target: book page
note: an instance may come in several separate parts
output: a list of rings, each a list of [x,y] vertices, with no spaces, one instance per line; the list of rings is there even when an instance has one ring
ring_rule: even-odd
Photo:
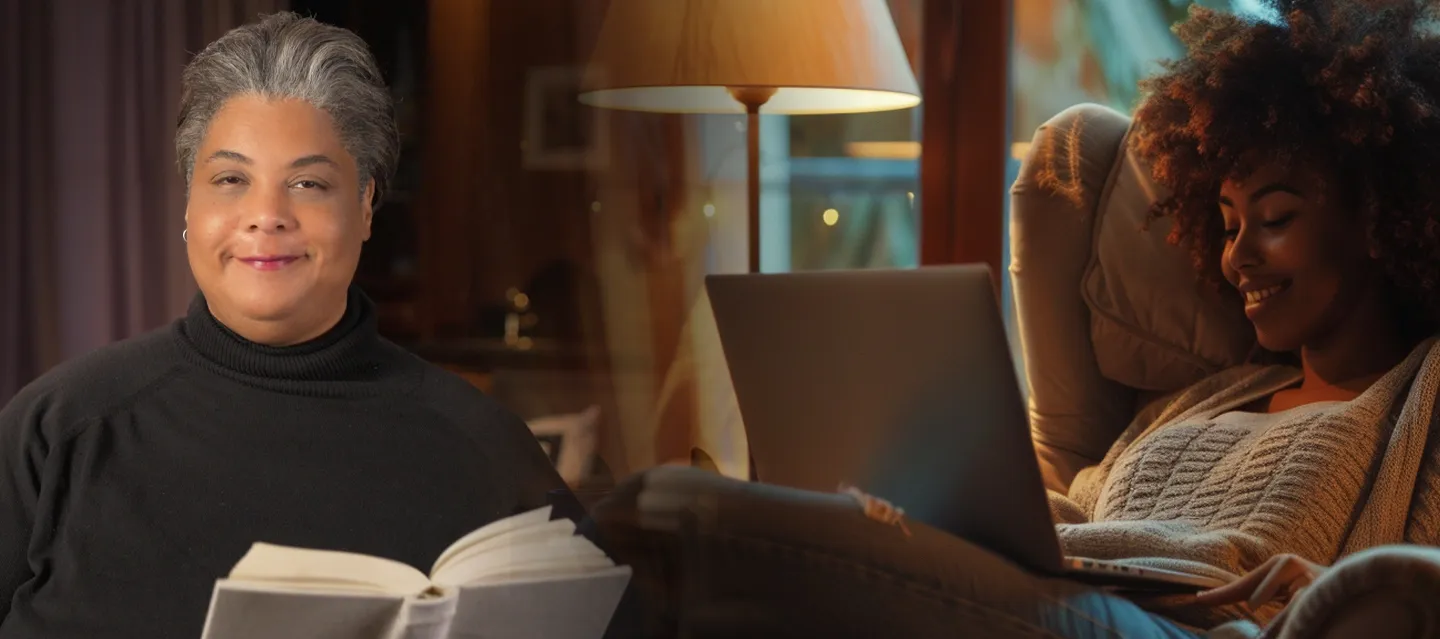
[[[542,525],[550,521],[551,507],[545,506],[540,508],[492,522],[466,535],[449,546],[434,563],[431,570],[432,575],[438,573],[446,563],[456,555],[476,545],[521,529]]]
[[[582,576],[503,583],[461,589],[450,637],[454,639],[600,639],[608,627],[631,577],[631,569],[622,565]]]
[[[201,639],[254,639],[258,637],[269,639],[393,639],[399,626],[404,600],[395,597],[371,594],[341,594],[314,592],[283,592],[256,587],[252,585],[221,580],[216,585]]]
[[[540,543],[501,547],[481,553],[467,555],[452,561],[433,577],[434,584],[446,587],[458,587],[524,577],[547,575],[577,575],[614,566],[613,561],[585,537],[573,536],[549,539]]]
[[[280,589],[301,589],[383,594],[400,597],[417,596],[430,588],[430,580],[417,569],[396,561],[360,554],[289,547],[257,542],[231,571],[230,580],[270,586]]]
[[[437,562],[437,566],[432,572],[432,577],[450,571],[453,565],[470,561],[476,556],[494,552],[507,552],[519,547],[544,544],[557,540],[564,540],[575,536],[576,525],[568,519],[557,519],[540,524],[511,530],[499,535],[480,540],[451,554],[443,562]]]

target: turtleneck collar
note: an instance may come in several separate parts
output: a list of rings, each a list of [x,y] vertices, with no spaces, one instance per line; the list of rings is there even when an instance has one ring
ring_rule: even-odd
[[[176,324],[182,340],[206,367],[249,384],[282,391],[310,395],[348,394],[377,382],[392,381],[398,361],[379,335],[374,304],[357,286],[351,285],[347,295],[347,308],[339,322],[319,337],[297,345],[281,347],[263,345],[244,338],[220,322],[210,311],[203,293],[197,293],[185,317]]]

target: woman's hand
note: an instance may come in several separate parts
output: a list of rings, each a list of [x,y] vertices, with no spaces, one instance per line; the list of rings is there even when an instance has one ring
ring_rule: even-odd
[[[1203,605],[1224,605],[1245,601],[1251,609],[1256,609],[1273,600],[1293,600],[1328,568],[1291,554],[1282,554],[1275,556],[1234,582],[1197,594],[1195,603]]]

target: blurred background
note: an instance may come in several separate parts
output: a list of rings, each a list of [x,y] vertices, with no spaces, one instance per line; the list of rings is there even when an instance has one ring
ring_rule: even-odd
[[[353,30],[370,44],[395,95],[404,143],[400,173],[377,216],[357,280],[380,307],[382,332],[392,340],[463,376],[533,423],[589,433],[587,474],[613,479],[670,460],[702,459],[733,477],[748,473],[744,432],[702,289],[704,275],[747,269],[746,120],[743,114],[681,115],[595,109],[575,99],[610,3],[604,0],[0,0],[0,403],[55,364],[111,342],[163,326],[181,314],[194,293],[180,238],[184,203],[172,145],[180,71],[190,55],[227,30],[268,12],[290,9]],[[874,113],[760,116],[760,260],[762,271],[914,267],[923,263],[984,262],[1005,272],[1007,190],[1035,127],[1073,103],[1097,102],[1125,111],[1135,106],[1137,81],[1180,50],[1170,30],[1190,3],[1174,0],[874,0],[888,12],[922,96],[918,107]],[[1257,0],[1203,0],[1208,7],[1259,14]]]

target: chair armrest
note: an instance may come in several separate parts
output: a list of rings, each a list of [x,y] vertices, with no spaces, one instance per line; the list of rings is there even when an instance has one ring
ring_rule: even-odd
[[[1440,631],[1440,559],[1440,548],[1409,545],[1392,545],[1361,551],[1341,560],[1312,585],[1292,606],[1279,634],[1282,638],[1305,639],[1327,639],[1345,637],[1431,637]]]

